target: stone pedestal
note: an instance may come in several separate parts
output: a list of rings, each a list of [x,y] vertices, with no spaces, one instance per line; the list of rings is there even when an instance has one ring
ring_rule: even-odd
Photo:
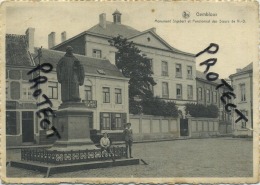
[[[53,146],[50,150],[58,150],[62,151],[73,150],[86,150],[97,149],[97,148],[91,140],[90,137],[90,131],[89,127],[90,119],[92,112],[88,111],[84,103],[62,103],[57,112],[57,121],[55,125],[55,126],[61,137],[61,138],[56,141]]]

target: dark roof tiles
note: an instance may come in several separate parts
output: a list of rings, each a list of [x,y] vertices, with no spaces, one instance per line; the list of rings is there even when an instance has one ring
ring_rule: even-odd
[[[6,65],[23,66],[32,66],[32,64],[30,56],[27,49],[27,38],[25,35],[7,34],[6,35]]]
[[[98,24],[87,30],[89,32],[90,32],[107,36],[114,37],[120,35],[124,37],[128,37],[136,35],[141,33],[141,32],[129,26],[128,26],[121,24],[116,24],[112,22],[108,21],[106,21],[106,28],[101,27],[99,24]]]
[[[83,55],[74,54],[74,55],[81,63],[84,67],[86,73],[98,75],[100,75],[101,74],[97,71],[99,70],[103,70],[105,73],[104,77],[105,76],[111,76],[125,78],[115,65],[113,65],[108,61],[110,60],[103,59],[99,59],[95,58],[87,57]],[[58,62],[63,56],[64,56],[65,52],[57,51],[56,50],[42,49],[42,52],[41,63],[51,63],[55,69]],[[34,57],[38,54],[37,53],[38,48],[35,48],[35,54],[33,55]],[[38,63],[38,59],[36,59],[35,63]]]

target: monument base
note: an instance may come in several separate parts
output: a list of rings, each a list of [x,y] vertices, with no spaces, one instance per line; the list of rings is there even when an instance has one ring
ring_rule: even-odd
[[[92,116],[92,112],[88,111],[84,103],[76,102],[67,102],[61,104],[56,114],[57,116],[57,121],[55,124],[55,126],[61,137],[60,139],[55,142],[52,148],[48,149],[49,150],[69,151],[74,150],[85,150],[98,149],[94,144],[90,138],[90,131],[89,126],[90,120]]]
[[[76,140],[70,139],[72,140],[64,141],[59,141],[61,140],[56,141],[50,149],[47,150],[50,150],[64,151],[79,150],[87,150],[100,149],[89,139],[74,139]]]
[[[10,162],[10,166],[29,170],[35,170],[43,173],[47,173],[45,177],[59,173],[71,172],[85,170],[101,168],[112,167],[120,166],[135,165],[139,165],[141,160],[133,158],[131,159],[119,159],[115,161],[110,160],[96,161],[90,162],[86,162],[67,164],[60,164],[62,165],[54,164],[45,164],[37,162],[19,161],[12,161]]]

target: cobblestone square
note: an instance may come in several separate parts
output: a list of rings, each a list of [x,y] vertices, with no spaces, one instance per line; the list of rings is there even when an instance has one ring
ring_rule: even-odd
[[[209,139],[192,139],[145,143],[135,143],[133,146],[133,153],[135,158],[143,159],[149,165],[143,165],[145,164],[131,166],[115,167],[100,169],[87,170],[56,174],[49,177],[62,177],[66,178],[87,177],[249,177],[253,176],[253,144],[252,140],[248,139],[222,138],[211,138]],[[43,177],[45,174],[37,172],[10,167],[7,167],[7,176],[12,177]],[[14,154],[14,150],[10,150],[6,155],[10,158],[15,158],[13,157],[19,153]]]

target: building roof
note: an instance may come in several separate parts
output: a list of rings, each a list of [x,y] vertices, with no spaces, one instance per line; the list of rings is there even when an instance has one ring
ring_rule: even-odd
[[[244,66],[243,70],[242,68],[240,72],[244,72],[253,70],[253,63],[248,64],[245,68]]]
[[[121,73],[117,67],[109,62],[109,61],[110,60],[87,57],[83,55],[74,54],[74,55],[81,63],[84,67],[85,71],[85,73],[90,74],[98,75],[109,76],[124,78],[123,74]],[[57,65],[59,60],[64,56],[65,52],[57,51],[56,50],[42,49],[42,52],[41,63],[51,63],[55,69]],[[32,57],[36,57],[37,55],[37,50],[40,48],[35,48],[35,52]],[[36,63],[38,63],[36,58],[35,64]],[[105,72],[104,73],[104,74],[101,73]]]
[[[253,71],[253,63],[252,62],[249,64],[248,65],[237,72],[233,74],[232,74],[228,77],[232,78],[232,77],[247,73],[252,73]]]
[[[23,66],[32,66],[33,64],[29,53],[27,49],[28,48],[27,39],[26,35],[7,34],[6,35],[6,65]]]
[[[113,14],[113,15],[116,14],[120,14],[121,16],[121,14],[116,8],[116,10]]]
[[[195,54],[184,52],[175,48],[171,46],[157,34],[153,31],[151,31],[155,28],[151,28],[149,29],[144,31],[140,31],[135,29],[131,27],[120,23],[121,24],[113,23],[115,22],[106,21],[106,28],[103,28],[99,23],[87,30],[53,47],[51,48],[54,49],[55,49],[83,35],[89,34],[91,35],[92,34],[99,37],[103,37],[108,39],[114,37],[121,35],[122,36],[128,39],[129,39],[140,36],[141,35],[148,32],[152,32],[154,36],[158,38],[161,42],[169,48],[169,52],[170,51],[187,55],[195,57]],[[115,12],[116,14],[121,14],[117,9]]]
[[[107,36],[112,37],[114,37],[120,35],[127,38],[135,35],[141,33],[141,32],[129,26],[128,26],[121,24],[116,24],[112,22],[108,21],[106,21],[106,28],[101,27],[99,24],[98,24],[87,30],[87,32],[90,32]]]
[[[195,54],[191,54],[191,53],[184,52],[173,47],[169,44],[161,37],[153,30],[155,30],[154,26],[153,28],[151,28],[147,30],[140,32],[137,34],[129,37],[128,39],[132,39],[141,35],[148,33],[148,32],[153,35],[161,42],[166,46],[170,49],[169,50],[173,51],[177,53],[180,53],[192,56],[196,57],[195,56]]]
[[[196,78],[197,80],[201,80],[205,82],[206,80],[208,83],[215,84],[221,84],[221,80],[220,79],[214,80],[216,81],[211,81],[207,80],[206,75],[206,74],[200,71],[196,70]]]

